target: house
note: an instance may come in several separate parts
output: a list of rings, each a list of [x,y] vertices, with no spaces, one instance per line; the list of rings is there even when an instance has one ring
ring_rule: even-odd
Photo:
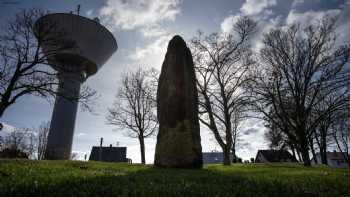
[[[202,154],[203,160],[203,164],[216,164],[223,163],[223,152],[203,152]],[[231,161],[232,159],[232,154],[231,156]]]
[[[293,156],[286,150],[275,150],[269,149],[271,150],[258,150],[255,160],[255,163],[265,163],[282,162],[297,162],[297,159]]]
[[[334,152],[327,152],[327,162],[330,167],[343,168],[349,167],[349,165],[346,161],[346,158],[343,157],[346,155],[340,152],[332,151]],[[320,162],[321,164],[321,155],[320,153],[316,153],[316,158],[319,164]],[[313,157],[310,164],[315,165],[315,161]],[[350,158],[350,155],[349,156]]]
[[[110,147],[97,146],[93,146],[91,152],[89,159],[89,160],[94,161],[114,162],[126,162],[131,163],[131,159],[126,158],[126,154],[127,148],[125,147],[112,147],[112,145],[108,146]]]

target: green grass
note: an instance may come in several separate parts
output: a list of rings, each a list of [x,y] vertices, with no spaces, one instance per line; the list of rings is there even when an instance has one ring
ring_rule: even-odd
[[[103,197],[112,196],[230,196],[350,196],[350,169],[334,169],[322,166],[306,168],[300,165],[285,164],[269,165],[256,165],[241,164],[229,166],[215,165],[209,165],[200,170],[170,169],[159,169],[149,166],[95,162],[57,161],[2,160],[0,160],[0,197],[25,196],[99,196]]]

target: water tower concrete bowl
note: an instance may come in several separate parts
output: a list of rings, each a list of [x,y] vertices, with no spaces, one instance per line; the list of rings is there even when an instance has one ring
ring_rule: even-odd
[[[94,74],[99,70],[118,48],[116,40],[110,31],[109,31],[97,21],[88,18],[73,14],[63,13],[56,13],[46,15],[38,19],[33,27],[37,38],[44,36],[47,38],[42,40],[42,50],[48,57],[48,62],[54,69],[58,71],[58,81],[59,79],[58,92],[53,111],[45,156],[46,159],[52,159],[57,160],[70,159],[78,102],[77,98],[79,97],[81,84],[90,76]]]

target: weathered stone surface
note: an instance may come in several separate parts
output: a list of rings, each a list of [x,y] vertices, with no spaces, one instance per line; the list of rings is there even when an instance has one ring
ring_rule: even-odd
[[[154,165],[161,167],[196,168],[202,167],[202,153],[198,115],[198,100],[193,61],[191,52],[187,47],[185,41],[179,36],[174,36],[169,43],[165,59],[162,66],[157,93],[157,110],[159,122],[159,132],[157,137],[157,141]]]

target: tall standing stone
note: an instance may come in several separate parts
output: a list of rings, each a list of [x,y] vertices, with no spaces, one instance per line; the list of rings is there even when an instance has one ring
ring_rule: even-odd
[[[202,168],[202,153],[198,115],[198,100],[195,75],[192,55],[184,40],[177,35],[172,38],[168,45],[166,56],[162,66],[157,93],[157,109],[159,124],[159,132],[157,138],[154,166],[165,167],[194,168]]]

